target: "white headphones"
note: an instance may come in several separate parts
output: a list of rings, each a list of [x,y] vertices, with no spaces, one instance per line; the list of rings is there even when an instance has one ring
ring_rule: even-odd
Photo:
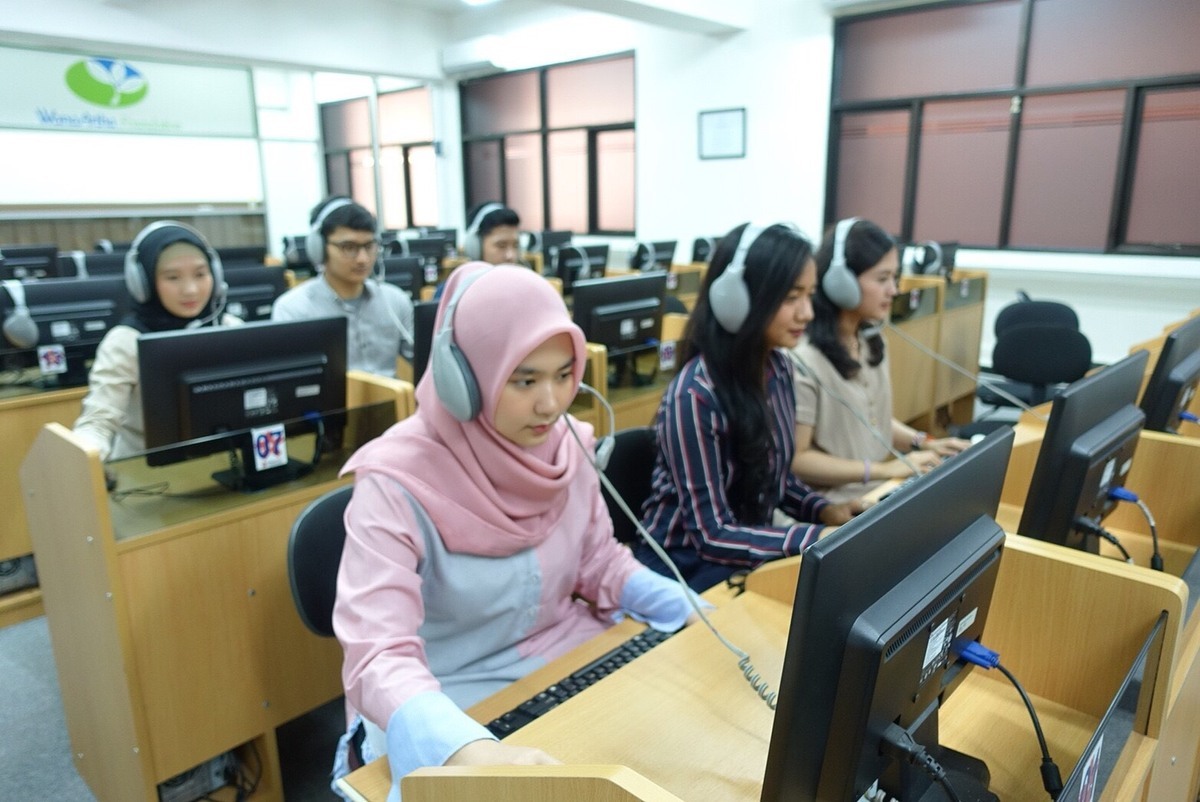
[[[348,198],[340,197],[331,200],[321,209],[315,218],[305,239],[305,253],[310,263],[317,267],[324,265],[325,261],[325,242],[321,230],[322,226],[330,213],[339,208],[350,205],[355,202]]]
[[[466,277],[451,297],[444,312],[442,324],[434,336],[431,347],[430,358],[435,388],[440,401],[455,418],[464,422],[472,420],[480,413],[482,406],[482,397],[478,382],[466,357],[454,342],[453,325],[456,308],[468,287],[494,268],[487,268]]]
[[[856,217],[842,219],[836,226],[830,264],[821,281],[822,289],[831,302],[842,309],[849,310],[857,308],[862,300],[862,292],[857,277],[847,265],[845,252],[846,240],[852,228],[861,219]]]
[[[208,259],[213,281],[213,294],[212,299],[214,312],[205,318],[192,321],[189,327],[201,326],[217,317],[224,309],[228,288],[224,280],[222,263],[219,254],[208,242],[207,238],[196,229],[179,221],[165,220],[152,223],[142,229],[134,240],[125,256],[124,267],[124,279],[131,298],[138,303],[146,303],[153,295],[153,278],[155,266],[143,266],[140,260],[140,248],[146,237],[156,231],[169,227],[176,227],[189,233],[200,241]]]
[[[13,302],[13,309],[5,319],[3,325],[3,334],[14,347],[24,349],[32,348],[37,345],[39,338],[38,328],[28,308],[24,288],[19,280],[9,279],[2,282]]]
[[[464,253],[472,260],[482,260],[483,245],[479,230],[485,217],[493,212],[506,208],[503,204],[498,202],[490,202],[483,205],[474,216],[467,227],[464,237]]]

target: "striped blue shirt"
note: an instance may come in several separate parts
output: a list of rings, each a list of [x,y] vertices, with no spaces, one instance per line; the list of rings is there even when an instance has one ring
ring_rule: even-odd
[[[718,399],[702,356],[691,359],[669,384],[655,420],[658,450],[652,478],[652,491],[642,510],[646,530],[666,549],[691,587],[703,591],[740,569],[751,568],[772,559],[798,554],[817,538],[821,525],[804,523],[776,526],[770,521],[740,521],[726,496],[735,474],[729,420]],[[764,454],[771,483],[765,490],[772,507],[798,521],[820,521],[819,514],[828,502],[791,473],[790,467],[795,447],[794,391],[790,363],[780,351],[771,351],[767,364],[766,398],[772,448]],[[662,573],[670,572],[643,542],[636,552],[641,561]]]

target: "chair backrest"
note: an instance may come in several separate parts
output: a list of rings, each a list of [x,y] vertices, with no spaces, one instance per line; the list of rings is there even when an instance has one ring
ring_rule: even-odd
[[[1060,326],[1079,330],[1079,323],[1077,315],[1069,305],[1055,301],[1026,300],[1013,303],[1001,309],[995,319],[993,329],[997,339],[1005,329],[1020,325],[1037,324]]]
[[[327,637],[333,637],[332,613],[336,594],[337,575],[345,538],[343,516],[354,486],[347,485],[328,492],[309,503],[293,523],[288,544],[288,572],[293,599],[301,620],[314,633]]]
[[[611,483],[634,514],[640,516],[641,505],[651,492],[651,477],[657,451],[655,430],[651,427],[635,427],[616,432],[612,452],[605,473]],[[605,488],[603,492],[613,524],[614,535],[618,541],[625,543],[637,541],[638,537],[635,525],[629,520]]]
[[[1050,385],[1073,382],[1085,375],[1091,365],[1092,350],[1088,338],[1076,329],[1052,325],[1030,324],[1008,328],[998,337],[993,353],[993,369],[1005,378],[1032,385],[1035,390],[1034,404],[1046,401],[1046,388]]]

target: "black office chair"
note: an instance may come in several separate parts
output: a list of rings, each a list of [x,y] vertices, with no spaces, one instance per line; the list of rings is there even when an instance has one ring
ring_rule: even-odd
[[[1015,326],[1034,324],[1058,326],[1079,330],[1079,322],[1075,311],[1067,304],[1055,301],[1033,300],[1026,295],[1023,300],[1012,303],[1000,310],[994,322],[993,331],[998,339],[1004,330]]]
[[[614,437],[614,445],[605,473],[611,483],[634,514],[640,516],[641,505],[650,494],[652,473],[657,451],[656,437],[654,427],[636,427],[618,431]],[[605,488],[603,493],[613,524],[614,537],[623,544],[638,541],[637,530]]]
[[[301,620],[312,632],[324,637],[333,637],[332,613],[336,594],[336,581],[345,538],[343,515],[353,490],[353,485],[347,485],[328,492],[313,501],[302,511],[293,524],[288,543],[288,572],[293,599]]]

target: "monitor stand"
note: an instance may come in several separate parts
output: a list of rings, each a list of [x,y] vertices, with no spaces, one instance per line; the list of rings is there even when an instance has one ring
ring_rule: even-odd
[[[245,447],[238,450],[230,450],[230,468],[214,472],[211,477],[220,484],[234,491],[250,493],[259,491],[306,476],[316,467],[316,462],[302,462],[289,459],[287,464],[264,470],[256,470],[252,467],[254,463],[254,455],[251,447]]]
[[[961,802],[999,802],[999,797],[988,790],[990,779],[990,771],[984,761],[961,752],[935,744],[928,752],[945,770],[947,780]],[[920,796],[905,794],[899,798],[906,800],[912,799],[921,802],[944,802],[948,798],[944,789],[922,773],[919,778],[915,776],[905,776],[906,789],[915,790]],[[906,766],[906,772],[919,773],[919,769]],[[917,787],[910,786],[908,781],[914,781]],[[924,786],[924,793],[919,791]]]

